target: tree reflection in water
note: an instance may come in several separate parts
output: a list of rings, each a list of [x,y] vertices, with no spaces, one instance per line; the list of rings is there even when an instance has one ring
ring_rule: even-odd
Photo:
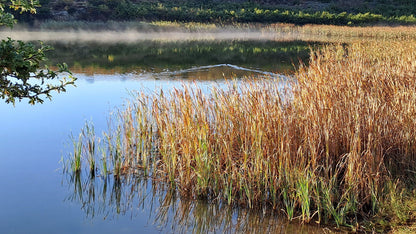
[[[113,219],[120,215],[130,215],[132,219],[140,212],[149,214],[148,221],[159,230],[170,231],[177,233],[189,232],[198,233],[216,232],[227,233],[320,233],[333,231],[310,225],[300,225],[296,223],[289,223],[282,217],[268,210],[252,210],[233,207],[215,200],[209,202],[199,200],[195,201],[179,196],[177,192],[162,184],[143,175],[126,175],[119,178],[112,176],[96,177],[89,174],[66,172],[64,176],[64,183],[70,192],[66,201],[80,204],[88,219],[100,218],[107,219]]]

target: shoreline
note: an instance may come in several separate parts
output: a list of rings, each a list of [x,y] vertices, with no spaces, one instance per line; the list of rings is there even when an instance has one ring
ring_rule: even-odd
[[[346,43],[364,39],[392,39],[403,38],[405,39],[416,38],[416,26],[373,26],[363,27],[320,25],[310,25],[298,26],[291,24],[246,24],[224,25],[193,23],[183,23],[164,21],[158,21],[154,22],[109,22],[109,27],[107,28],[100,24],[88,22],[54,22],[58,25],[31,28],[24,25],[19,25],[13,29],[6,29],[0,30],[0,38],[3,39],[10,37],[16,40],[31,41],[37,40],[46,41],[64,41],[101,42],[106,43],[143,41],[149,40],[154,41],[177,41],[242,40],[301,41],[334,42]],[[124,24],[129,25],[124,28],[116,26]]]

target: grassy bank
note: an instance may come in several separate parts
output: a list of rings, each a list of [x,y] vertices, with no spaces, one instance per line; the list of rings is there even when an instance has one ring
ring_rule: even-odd
[[[380,231],[412,221],[415,209],[411,202],[415,200],[414,190],[416,162],[416,121],[414,117],[416,112],[416,82],[416,44],[414,40],[395,39],[352,43],[348,45],[330,45],[312,52],[308,67],[301,67],[295,74],[296,79],[285,86],[275,80],[252,80],[233,83],[226,87],[215,88],[209,93],[202,92],[200,88],[192,86],[152,95],[140,94],[119,113],[118,121],[114,121],[100,140],[89,124],[74,142],[74,151],[70,160],[72,171],[90,170],[91,174],[106,175],[111,174],[116,178],[129,174],[148,175],[155,181],[168,184],[183,196],[193,199],[207,199],[250,208],[267,207],[284,212],[289,220],[299,219],[305,222],[333,223],[338,226],[348,226],[353,229]]]

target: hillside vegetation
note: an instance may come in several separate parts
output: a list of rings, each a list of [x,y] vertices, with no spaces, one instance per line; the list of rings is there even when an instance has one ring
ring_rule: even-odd
[[[118,1],[108,0],[40,0],[41,6],[36,15],[18,15],[19,19],[28,23],[33,23],[46,20],[69,21],[77,20],[94,21],[105,21],[109,20],[122,21],[147,21],[160,20],[190,22],[213,22],[217,23],[252,22],[268,23],[279,22],[301,24],[367,25],[382,24],[416,24],[416,19],[413,15],[416,11],[416,7],[411,0],[317,0],[313,1],[299,0],[227,0],[223,1],[215,0],[123,0]]]

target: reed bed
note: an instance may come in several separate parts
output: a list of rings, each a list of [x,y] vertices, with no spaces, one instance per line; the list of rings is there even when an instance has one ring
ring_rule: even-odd
[[[235,81],[224,87],[213,88],[208,94],[196,85],[185,85],[168,93],[161,92],[153,95],[139,93],[136,99],[119,112],[119,121],[114,121],[102,140],[92,134],[91,127],[86,127],[89,137],[74,145],[76,149],[84,148],[83,158],[88,162],[106,161],[106,169],[94,169],[99,174],[113,173],[116,178],[128,174],[137,174],[149,176],[155,181],[168,185],[184,197],[214,200],[249,208],[266,207],[281,211],[291,220],[296,218],[304,222],[334,222],[337,226],[346,225],[354,229],[364,225],[361,221],[376,218],[383,221],[378,224],[388,226],[395,222],[406,222],[412,212],[405,203],[404,198],[414,182],[416,165],[416,42],[409,40],[359,42],[348,45],[329,45],[311,52],[309,66],[301,66],[292,81],[286,81],[286,86],[274,79]],[[94,150],[97,160],[92,160],[89,145],[93,145],[92,141],[100,141],[103,150]],[[374,222],[366,228],[376,228]]]
[[[326,37],[330,38],[337,37],[341,39],[350,38],[366,39],[370,38],[387,39],[394,39],[398,38],[403,39],[407,38],[416,39],[416,26],[398,26],[394,27],[388,26],[382,26],[360,27],[345,26],[325,25],[305,25],[303,26],[292,27],[299,33],[305,35],[313,35]],[[286,28],[291,28],[289,27],[285,27],[278,24],[271,24],[270,27],[271,29],[275,28],[280,29],[281,27]]]

